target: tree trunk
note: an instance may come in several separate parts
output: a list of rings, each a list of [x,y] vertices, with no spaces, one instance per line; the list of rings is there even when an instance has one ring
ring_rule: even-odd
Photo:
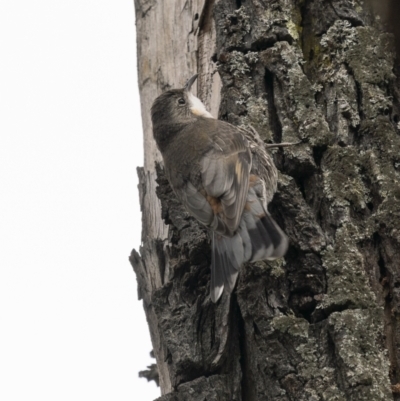
[[[392,35],[384,32],[371,11],[373,5],[357,0],[135,0],[137,30],[139,76],[145,144],[145,165],[138,170],[143,220],[142,246],[139,253],[132,251],[131,261],[137,276],[139,292],[147,317],[157,363],[162,396],[159,401],[235,400],[239,401],[400,400],[400,185],[400,129],[399,84],[394,73],[395,49]],[[155,97],[168,88],[182,87],[187,79],[199,72],[198,95],[214,116],[237,125],[253,125],[266,142],[303,142],[299,145],[273,151],[274,160],[281,173],[277,192],[270,206],[271,213],[290,238],[290,247],[283,261],[249,263],[242,268],[236,289],[231,296],[226,293],[215,306],[209,298],[210,256],[209,234],[178,203],[163,173],[161,158],[152,139],[150,108]]]

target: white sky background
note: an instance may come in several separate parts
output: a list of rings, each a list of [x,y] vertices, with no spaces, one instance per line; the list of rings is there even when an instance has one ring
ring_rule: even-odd
[[[131,249],[140,245],[140,215],[138,201],[136,166],[142,165],[142,132],[137,84],[133,0],[0,0],[0,397],[2,401],[38,400],[45,401],[131,400],[150,401],[160,395],[154,384],[138,378],[138,372],[152,362],[149,356],[151,345],[141,302],[137,301],[136,278],[128,261]]]

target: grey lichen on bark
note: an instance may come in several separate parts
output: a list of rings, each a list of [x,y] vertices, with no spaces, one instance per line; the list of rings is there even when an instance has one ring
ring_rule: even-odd
[[[400,309],[400,188],[399,184],[400,152],[399,82],[395,74],[395,49],[392,35],[384,30],[367,3],[356,0],[228,0],[160,2],[156,0],[135,0],[138,40],[139,74],[145,137],[145,167],[139,171],[143,224],[143,243],[139,255],[135,250],[131,257],[148,321],[159,372],[162,400],[297,400],[397,400],[400,377]],[[242,269],[236,291],[215,305],[209,299],[210,252],[208,234],[178,203],[164,175],[161,160],[152,140],[149,113],[151,102],[163,89],[182,86],[187,78],[198,70],[200,74],[198,93],[214,114],[234,124],[255,127],[266,142],[291,142],[302,141],[301,145],[272,151],[280,172],[279,187],[269,209],[290,238],[290,248],[284,260],[248,264]]]

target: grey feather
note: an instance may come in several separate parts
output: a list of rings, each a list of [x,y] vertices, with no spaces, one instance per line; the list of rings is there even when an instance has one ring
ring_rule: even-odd
[[[241,145],[240,138],[230,142],[231,147],[225,147],[223,155],[212,148],[203,158],[201,162],[201,170],[204,189],[209,195],[220,199],[222,207],[222,213],[218,217],[227,228],[231,235],[237,230],[246,200],[249,182],[249,174],[251,166],[251,155],[249,151],[245,146],[246,142],[243,136]]]
[[[211,282],[211,293],[213,302],[217,301],[219,297],[215,297],[219,291],[221,277],[217,275],[222,273],[223,286],[228,292],[232,292],[235,286],[239,270],[244,260],[244,249],[242,239],[239,233],[238,233],[232,237],[224,237],[213,233],[212,246],[212,263],[211,268],[212,272],[211,276],[215,278]],[[219,281],[215,280],[218,276]]]
[[[190,213],[204,225],[209,226],[213,222],[214,218],[214,214],[212,209],[210,205],[202,194],[189,182],[183,190],[177,190],[176,192],[178,196],[189,211]]]
[[[221,267],[222,262],[220,254],[216,251],[214,236],[215,238],[215,234],[213,231],[212,236],[212,259],[211,272],[210,293],[211,299],[214,303],[218,301],[223,292],[224,288],[224,271]]]

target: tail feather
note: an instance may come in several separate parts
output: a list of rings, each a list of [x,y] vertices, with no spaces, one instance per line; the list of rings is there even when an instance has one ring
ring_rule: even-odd
[[[252,250],[252,257],[247,261],[272,260],[281,257],[285,254],[288,247],[288,240],[286,236],[269,214],[267,211],[261,218],[255,217],[257,220],[255,224],[257,229],[248,229],[250,237]]]
[[[253,216],[254,221],[255,229],[250,229],[248,230],[250,237],[251,241],[252,251],[251,261],[261,260],[272,254],[274,248],[268,231],[263,225],[261,220]]]
[[[287,237],[267,211],[265,216],[260,220],[265,228],[269,234],[272,241],[273,247],[273,251],[269,257],[265,258],[271,260],[284,256],[288,248],[288,239]]]
[[[214,303],[218,301],[218,300],[222,294],[224,287],[224,270],[222,267],[222,263],[221,259],[220,254],[217,250],[215,244],[215,234],[213,231],[212,236],[212,256],[211,277],[211,281],[210,285],[211,287],[210,292],[211,298]]]
[[[239,270],[244,261],[244,248],[242,239],[238,233],[232,237],[224,237],[217,234],[213,233],[212,246],[211,287],[211,298],[213,302],[216,302],[222,294],[224,288],[231,293],[235,286]]]
[[[230,292],[234,289],[239,271],[242,264],[249,261],[253,262],[261,260],[271,260],[281,257],[285,254],[288,247],[288,240],[286,236],[266,210],[265,211],[260,202],[255,205],[251,204],[249,208],[244,210],[238,230],[234,236],[230,237],[224,237],[213,232],[212,245],[211,288],[211,298],[214,303],[218,301],[224,289]]]
[[[243,213],[242,218],[242,220],[239,227],[239,231],[238,232],[242,240],[243,248],[243,253],[244,253],[243,257],[244,261],[247,261],[251,259],[252,253],[252,242],[248,228],[247,227],[252,224],[251,223],[252,218],[250,217],[248,213]]]

